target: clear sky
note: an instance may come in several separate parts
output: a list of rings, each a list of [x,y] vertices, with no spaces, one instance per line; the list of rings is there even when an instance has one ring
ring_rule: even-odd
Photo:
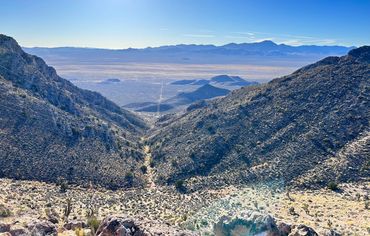
[[[175,44],[213,44],[220,45],[232,42],[238,43],[259,41],[269,39],[279,43],[284,43],[294,45],[309,44],[326,45],[353,45],[358,46],[370,43],[370,0],[0,0],[0,32],[16,38],[22,46],[75,46],[109,48],[145,47]]]

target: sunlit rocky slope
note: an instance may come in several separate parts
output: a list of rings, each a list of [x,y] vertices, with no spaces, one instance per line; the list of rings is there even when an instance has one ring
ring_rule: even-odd
[[[186,180],[195,187],[222,185],[260,181],[275,181],[309,187],[322,186],[332,181],[337,182],[355,181],[368,178],[370,174],[369,154],[370,146],[369,139],[370,99],[370,47],[365,46],[351,51],[348,55],[341,57],[328,57],[314,64],[302,68],[290,75],[275,79],[262,86],[250,88],[246,87],[232,92],[229,96],[211,102],[206,106],[176,117],[169,121],[161,122],[162,126],[151,136],[150,143],[153,151],[154,165],[157,172],[157,183],[174,183],[180,179]]]

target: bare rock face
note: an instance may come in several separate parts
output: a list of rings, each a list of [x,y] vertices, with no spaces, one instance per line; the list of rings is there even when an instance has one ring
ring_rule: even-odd
[[[144,220],[146,219],[137,219],[125,217],[117,216],[109,216],[103,220],[97,231],[96,236],[118,236],[116,235],[123,236],[144,236],[167,235],[190,236],[195,234],[175,228],[159,222]]]

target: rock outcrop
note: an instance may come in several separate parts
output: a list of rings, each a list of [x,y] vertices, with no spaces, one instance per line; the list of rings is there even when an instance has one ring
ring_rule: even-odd
[[[8,224],[0,223],[0,234],[15,236],[25,236],[29,235],[36,236],[55,236],[58,234],[57,231],[57,226],[48,221],[32,221],[32,222],[26,225],[25,225],[18,223]]]
[[[153,221],[149,221],[144,219],[136,219],[123,216],[111,216],[104,219],[96,232],[96,236],[114,236],[118,235],[137,236],[153,236],[158,235],[189,236],[196,235],[189,231],[182,230],[174,227],[171,227],[163,223]]]
[[[262,235],[271,236],[319,236],[312,228],[304,225],[290,225],[285,223],[281,223],[277,225],[276,221],[272,216],[263,214],[256,212],[251,211],[241,212],[240,216],[232,218],[226,217],[222,217],[219,222],[214,225],[214,234],[217,236],[235,236],[239,235],[248,236]]]

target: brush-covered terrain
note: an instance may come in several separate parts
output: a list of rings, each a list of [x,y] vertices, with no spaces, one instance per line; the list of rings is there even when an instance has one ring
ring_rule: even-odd
[[[369,179],[370,173],[370,142],[369,138],[370,102],[370,47],[365,46],[351,51],[344,57],[329,57],[298,70],[290,75],[275,79],[264,85],[253,87],[246,87],[232,92],[229,96],[209,102],[207,106],[158,122],[159,128],[151,134],[149,142],[153,151],[153,164],[156,170],[156,182],[161,183],[174,183],[179,180],[186,180],[192,189],[232,184],[278,180],[289,184],[311,187],[325,186],[330,182],[343,182]]]
[[[24,53],[15,40],[0,34],[0,167],[0,175],[17,179],[32,179],[55,182],[59,180],[85,184],[90,182],[112,188],[142,184],[139,168],[143,156],[140,150],[139,138],[147,126],[141,119],[130,112],[121,108],[97,93],[80,89],[58,76],[54,69],[46,65],[41,58]]]

